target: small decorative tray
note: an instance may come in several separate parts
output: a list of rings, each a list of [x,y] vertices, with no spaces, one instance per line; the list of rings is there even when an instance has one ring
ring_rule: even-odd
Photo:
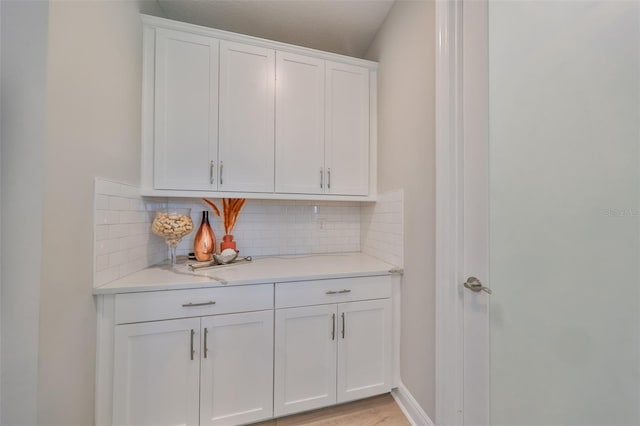
[[[188,264],[190,270],[192,271],[204,269],[210,269],[219,268],[236,265],[238,264],[252,262],[252,256],[248,256],[246,257],[237,258],[230,262],[223,264],[219,264],[215,259],[210,261],[204,262],[196,262]]]

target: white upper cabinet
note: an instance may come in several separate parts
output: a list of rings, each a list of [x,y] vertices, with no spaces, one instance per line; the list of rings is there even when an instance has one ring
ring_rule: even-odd
[[[144,23],[142,141],[141,172],[142,196],[226,197],[277,199],[374,201],[376,196],[376,64],[368,61],[143,15]]]
[[[325,64],[323,60],[285,52],[277,51],[276,56],[276,176],[275,182],[276,192],[312,194],[320,194],[324,192],[324,172],[324,92]]]
[[[219,183],[218,190],[223,191],[252,192],[274,192],[274,122],[275,50],[226,41],[220,41],[220,90]]]
[[[206,37],[164,29],[156,29],[155,82],[155,108],[154,185],[155,189],[192,190],[215,190],[211,167],[217,163],[218,111],[218,40]]]
[[[327,188],[329,193],[344,195],[367,195],[369,191],[370,141],[370,105],[369,70],[365,68],[351,65],[326,61],[326,72],[325,157],[327,172]]]

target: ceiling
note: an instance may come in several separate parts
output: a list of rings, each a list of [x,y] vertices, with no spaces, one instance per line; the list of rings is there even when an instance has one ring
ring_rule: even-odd
[[[283,42],[356,57],[363,57],[395,0],[157,0],[167,18],[176,20]]]

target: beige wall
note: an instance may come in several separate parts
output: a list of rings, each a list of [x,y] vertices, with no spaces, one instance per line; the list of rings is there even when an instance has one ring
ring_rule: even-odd
[[[398,0],[394,5],[366,55],[368,59],[379,61],[378,86],[378,189],[380,193],[404,187],[404,212],[404,266],[405,272],[402,283],[401,359],[401,380],[429,416],[435,419],[435,30],[434,3],[430,1],[408,1]]]
[[[50,1],[49,54],[47,82],[47,126],[46,130],[42,276],[41,289],[38,392],[38,416],[40,425],[88,425],[93,424],[96,326],[96,311],[92,295],[93,205],[93,177],[101,176],[132,183],[139,183],[142,29],[139,15],[141,3],[133,1]]]
[[[1,222],[1,310],[1,338],[2,342],[0,391],[2,395],[0,423],[4,425],[32,425],[36,423],[38,345],[38,327],[42,225],[43,161],[43,149],[45,141],[45,99],[48,3],[44,1],[4,1],[0,2],[1,28],[0,113],[1,121],[1,190],[2,201]]]
[[[91,292],[92,266],[93,178],[97,175],[135,183],[139,181],[141,61],[141,27],[139,11],[159,15],[156,2],[88,1],[1,2],[2,32],[2,223],[2,425],[93,425],[95,360],[95,307]]]

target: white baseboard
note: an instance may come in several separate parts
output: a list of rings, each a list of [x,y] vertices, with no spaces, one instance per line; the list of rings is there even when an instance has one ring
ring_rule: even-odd
[[[403,383],[400,383],[398,387],[392,390],[391,394],[394,399],[404,414],[413,426],[436,426],[430,418],[420,406],[415,399],[404,385]]]

